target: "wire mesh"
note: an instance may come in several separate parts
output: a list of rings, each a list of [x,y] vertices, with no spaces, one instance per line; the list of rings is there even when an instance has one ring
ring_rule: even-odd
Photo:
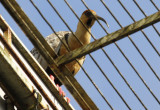
[[[82,71],[75,77],[80,81],[79,82],[85,89],[87,84],[94,87],[97,91],[93,93],[88,92],[89,90],[86,89],[87,93],[88,93],[100,109],[108,108],[113,109],[118,109],[118,108],[120,103],[123,106],[119,109],[132,109],[136,108],[136,109],[140,108],[146,109],[155,108],[159,108],[157,104],[160,104],[159,98],[160,94],[154,91],[159,91],[158,86],[160,80],[159,75],[159,70],[154,70],[153,64],[150,64],[150,62],[142,52],[137,45],[133,39],[132,35],[128,35],[127,38],[133,46],[134,48],[140,56],[138,56],[144,60],[140,60],[146,64],[143,65],[148,65],[143,69],[148,68],[151,74],[147,76],[154,74],[155,79],[156,80],[151,82],[154,83],[158,83],[156,89],[151,86],[150,82],[146,78],[132,60],[125,53],[121,47],[121,41],[114,42],[114,46],[113,45],[105,47],[102,48],[95,52],[88,55],[87,56],[86,62],[90,61],[89,63],[85,64],[82,67]],[[118,17],[114,14],[115,10],[109,6],[113,2],[102,0],[100,0],[99,3],[100,4],[102,9],[99,9],[100,11],[105,10],[102,13],[106,14],[106,12],[110,14],[109,16],[110,20],[109,24],[111,28],[113,24],[118,25],[121,28],[125,27],[120,23],[120,22]],[[48,0],[47,1],[43,3],[49,4],[46,6],[50,6],[52,10],[51,12],[55,12],[55,16],[58,16],[67,28],[67,30],[71,31],[74,36],[76,37],[76,36],[69,25],[65,19],[67,19],[60,14],[65,13],[65,9],[61,9],[64,11],[60,11],[56,10],[61,8],[55,6],[60,4],[58,4],[52,1],[52,2]],[[52,31],[52,32],[56,34],[56,29],[54,29],[50,21],[47,20],[45,15],[43,9],[40,8],[42,4],[38,3],[34,1],[30,0],[32,7],[34,7],[48,26],[49,26]],[[64,3],[63,5],[70,10],[73,16],[74,16],[84,25],[80,20],[78,16],[80,15],[75,12],[78,12],[75,6],[79,6],[77,4],[73,5],[69,0],[66,0],[62,1],[57,2],[59,3]],[[145,32],[145,31],[141,30],[138,32],[141,32],[147,41],[150,48],[152,48],[158,57],[156,57],[159,62],[159,58],[160,54],[158,48],[156,48],[154,42],[151,41]],[[148,90],[143,92],[148,94],[149,96],[153,97],[153,102],[155,105],[155,107],[152,107],[151,104],[147,104],[151,101],[146,101],[143,96],[140,92],[141,89],[137,89],[136,85],[137,86],[139,87],[144,86],[146,87],[142,87]],[[135,18],[132,15],[127,9],[122,1],[118,0],[115,4],[120,7],[114,9],[125,10],[126,14],[133,20],[130,22],[136,22]],[[131,80],[125,70],[120,69],[123,67],[124,68],[126,67],[131,68],[129,73],[134,73],[130,75],[134,77],[138,77],[138,81],[139,79],[143,85],[140,86],[135,82]],[[126,65],[120,65],[116,62],[119,62],[122,60],[117,59],[117,61],[111,56],[115,53],[110,54],[109,49],[110,47],[113,47],[113,49],[118,50],[114,52],[116,52],[117,56],[123,59],[122,62],[127,62]],[[94,8],[89,2],[82,0],[79,1],[81,7],[85,7],[82,11],[86,9],[91,9],[91,7]],[[101,33],[103,29],[105,35],[109,33],[110,29],[107,30],[102,24],[98,21],[99,26],[95,25],[99,28]],[[132,5],[134,5],[138,7],[138,8],[144,16],[145,17],[147,16],[138,3],[134,0]],[[108,73],[112,73],[112,74],[116,73],[120,76],[117,80],[121,82],[118,86],[115,79]],[[102,82],[99,80],[97,82],[98,76],[91,74],[95,72],[93,71],[99,71],[99,75],[105,80]],[[99,61],[97,57],[102,57],[96,55],[100,50],[103,55],[103,57],[102,58],[107,60]],[[158,6],[154,1],[150,0],[151,5],[153,5],[158,12],[159,10]],[[81,75],[78,75],[83,73],[86,75],[82,75],[85,79],[89,80],[89,82],[82,83],[83,79],[79,80],[80,79]],[[152,25],[153,30],[155,31],[157,36],[160,36],[160,34],[156,26]],[[93,34],[93,33],[97,36],[96,32],[98,33],[98,31],[90,33],[93,39],[92,40],[96,40],[96,38]],[[91,64],[95,66],[97,68],[92,68],[93,72],[90,68],[89,70],[87,64]],[[111,62],[104,68],[103,66],[103,62],[107,62],[107,61]],[[108,70],[106,70],[107,66],[111,65],[112,69],[108,68]],[[128,93],[128,95],[124,89],[129,89]],[[127,95],[131,97],[132,96],[131,100],[127,97]],[[117,100],[119,101],[114,101],[110,98],[116,98],[113,100]],[[98,98],[102,98],[102,100],[95,100]],[[71,15],[67,18],[72,19]],[[89,89],[93,89],[91,87],[87,86]],[[122,86],[123,90],[122,91],[120,86]],[[18,2],[22,5],[24,3]],[[120,15],[116,15],[120,17],[123,17]],[[133,102],[137,102],[135,104],[131,103]],[[90,95],[92,94],[96,93],[95,94],[97,95]],[[98,104],[102,103],[102,106]],[[91,81],[92,85],[88,83],[90,83]],[[134,99],[134,101],[130,101],[133,99]],[[108,83],[106,83],[106,80],[107,80]],[[106,84],[103,85],[103,82]],[[71,51],[68,49],[67,47],[68,51]],[[136,74],[136,76],[133,75],[134,74]],[[114,20],[112,20],[113,17]],[[100,97],[97,96],[100,95]],[[38,7],[39,4],[39,9]],[[24,7],[23,5],[22,8]],[[117,94],[118,96],[115,95]],[[75,101],[74,104],[76,103]],[[137,108],[136,107],[138,104]]]

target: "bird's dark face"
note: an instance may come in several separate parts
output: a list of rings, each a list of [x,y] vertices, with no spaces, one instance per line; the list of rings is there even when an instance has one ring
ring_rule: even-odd
[[[107,22],[101,17],[97,15],[95,11],[91,10],[87,10],[85,11],[84,11],[80,19],[81,19],[82,22],[89,28],[91,28],[94,24],[96,20],[96,19],[101,20],[107,24],[107,26],[108,26]]]

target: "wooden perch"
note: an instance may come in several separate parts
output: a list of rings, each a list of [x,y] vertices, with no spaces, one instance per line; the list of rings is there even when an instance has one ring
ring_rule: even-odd
[[[156,13],[147,17],[132,24],[121,29],[117,31],[107,35],[87,45],[81,47],[62,56],[58,57],[55,61],[58,66],[61,65],[68,63],[76,59],[77,58],[81,57],[87,54],[97,50],[105,46],[110,44],[123,38],[130,34],[132,34],[138,31],[151,25],[160,21],[160,11]]]

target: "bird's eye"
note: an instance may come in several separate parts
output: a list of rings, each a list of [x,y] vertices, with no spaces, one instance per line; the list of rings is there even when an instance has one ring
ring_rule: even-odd
[[[84,14],[89,17],[93,15],[92,14],[90,11],[88,11]]]

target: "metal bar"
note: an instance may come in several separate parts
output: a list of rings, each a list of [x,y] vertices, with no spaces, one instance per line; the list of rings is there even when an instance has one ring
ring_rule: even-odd
[[[110,44],[123,38],[130,34],[132,34],[140,30],[160,21],[160,12],[158,12],[154,14],[149,16],[134,23],[119,30],[114,32],[99,39],[87,45],[81,47],[66,54],[58,57],[55,61],[56,63],[57,61],[57,65],[60,65],[68,63],[71,61],[72,61],[76,58],[82,57],[83,56],[94,51],[99,49],[100,48]]]
[[[96,89],[104,100],[109,106],[112,110],[113,110],[113,108],[106,98],[104,96],[101,91],[95,83],[91,78],[89,75],[82,66],[81,64],[81,67],[85,74],[91,82]],[[105,77],[105,79],[106,77],[109,83],[110,83],[113,88],[117,93],[120,97],[122,97],[118,91],[114,86],[107,76],[105,74],[98,64],[91,55],[90,57],[92,58],[93,61],[94,59],[94,62],[100,70]],[[78,61],[79,65],[80,65],[80,64]]]
[[[158,75],[157,74],[153,69],[144,56],[138,48],[130,37],[128,37],[129,39],[135,47],[142,57],[149,67],[159,81],[160,81],[160,79]],[[124,9],[128,14],[130,17],[131,15],[120,1],[118,0],[118,1]],[[145,36],[146,36],[142,30],[141,30],[144,35]],[[135,22],[134,18],[132,17],[134,22]],[[158,11],[157,13],[159,13]],[[153,24],[152,23],[152,25],[153,25]]]
[[[154,74],[158,80],[160,80],[159,76],[157,74],[153,69],[146,59],[138,48],[130,37],[129,35],[128,37],[129,39],[135,47],[142,57],[149,67]],[[146,38],[154,49],[157,53],[159,55],[160,55],[156,48],[154,48],[153,44],[152,44],[144,32],[141,30],[141,31]],[[134,18],[133,18],[129,12],[128,12],[120,1],[121,0],[118,0],[118,1],[128,14],[132,19],[135,23],[135,21]],[[119,24],[119,23],[118,22],[118,24]],[[118,45],[117,44],[117,46],[118,46]]]
[[[154,6],[157,10],[158,12],[160,10],[152,0],[150,0],[150,1]],[[156,26],[153,27],[160,37],[160,32],[154,27]]]
[[[133,1],[143,14],[146,18],[147,16],[146,14],[139,5],[135,0],[133,0]],[[158,54],[160,57],[159,51],[158,53],[156,49],[147,36],[144,32],[142,32],[145,36],[147,40],[148,40],[151,45],[155,50]],[[160,33],[159,32],[153,24],[152,26],[156,32],[159,36],[160,38]]]
[[[141,31],[142,33],[150,44],[158,55],[160,56],[160,53],[158,51],[151,42],[147,36],[143,31],[142,29]],[[120,4],[128,14],[135,23],[136,21],[135,20],[125,7],[123,5],[120,0],[117,1],[120,3]],[[158,35],[160,35],[157,29],[154,30],[156,31]]]
[[[159,100],[158,99],[154,94],[147,84],[146,83],[138,72],[135,68],[130,61],[125,55],[124,53],[122,54],[126,59],[127,61],[133,69],[138,76],[141,80],[143,83],[147,88],[152,95],[159,104],[160,104]],[[119,47],[119,51],[121,52],[122,51]],[[145,108],[147,109],[146,106]],[[116,45],[117,45],[117,44],[116,43]]]
[[[150,1],[154,6],[157,10],[158,12],[159,10],[159,9],[153,1],[154,0],[150,0]]]
[[[112,106],[105,97],[101,91],[98,87],[90,77],[87,72],[86,72],[84,68],[82,68],[82,69],[88,78],[94,86],[104,100],[111,109],[114,110]],[[109,78],[107,76],[108,79],[106,80],[109,80],[109,83],[112,85],[116,92],[117,92],[117,90],[110,81]],[[118,95],[119,95],[119,94],[118,93]]]
[[[26,33],[27,37],[29,37],[31,41],[43,56],[48,62],[49,63],[51,68],[55,73],[55,74],[66,87],[70,92],[79,104],[83,109],[90,109],[95,108],[93,109],[98,109],[97,107],[86,93],[77,81],[64,66],[63,66],[59,68],[58,67],[53,59],[54,56],[56,56],[53,50],[51,48],[51,51],[47,51],[49,50],[44,48],[47,46],[43,46],[42,43],[46,42],[43,37],[38,31],[37,29],[36,28],[25,14],[18,5],[15,0],[4,0],[6,1],[1,0],[1,1],[10,14],[12,15],[15,20],[20,26],[25,33]],[[50,52],[51,53],[53,57],[50,56]],[[35,31],[32,31],[30,30],[34,30]],[[53,53],[51,52],[52,50],[53,52]],[[46,45],[48,45],[47,43]],[[25,26],[26,25],[28,26]]]
[[[130,40],[140,54],[147,64],[156,77],[159,81],[160,80],[157,74],[150,65],[143,55],[133,41],[128,34],[129,41]],[[124,10],[129,14],[131,18],[135,21],[134,19],[126,9]],[[145,33],[141,30],[144,35],[144,36],[148,38]],[[152,45],[154,49],[154,47],[151,42],[151,47]],[[116,22],[120,25],[122,25],[118,22]],[[117,46],[116,44],[117,48],[119,48],[118,45]],[[156,52],[156,48],[155,49],[156,53],[157,52],[158,52],[157,50]],[[117,1],[121,3],[119,0]],[[150,41],[149,38],[148,40]],[[123,5],[122,3],[121,5]],[[125,8],[124,6],[123,8]],[[115,20],[117,21],[119,20]],[[101,1],[102,1],[103,0],[101,0]],[[112,15],[113,17],[113,14]],[[114,18],[115,18],[115,17],[114,16]],[[122,51],[121,50],[121,52],[122,52]],[[159,53],[158,54],[159,56]]]
[[[29,1],[32,3],[32,4],[36,9],[42,18],[47,24],[54,33],[58,38],[60,41],[61,43],[62,41],[62,43],[68,51],[70,51],[68,47],[62,40],[56,32],[51,25],[46,19],[38,8],[32,0]],[[58,55],[57,54],[57,56],[58,56]]]
[[[145,82],[142,78],[141,76],[132,64],[122,51],[118,46],[119,50],[126,59],[135,72],[141,80],[145,86],[146,86],[149,91],[158,102],[159,102],[157,98],[153,93],[152,91]],[[101,1],[106,8],[113,17],[117,23],[118,23],[121,28],[124,28],[122,26],[117,19],[109,9],[106,5],[103,0],[101,0]],[[138,98],[140,101],[140,102],[142,101]],[[129,35],[128,37],[130,38]],[[132,17],[132,16],[131,15],[131,17]],[[116,43],[116,45],[117,45],[117,44]]]

